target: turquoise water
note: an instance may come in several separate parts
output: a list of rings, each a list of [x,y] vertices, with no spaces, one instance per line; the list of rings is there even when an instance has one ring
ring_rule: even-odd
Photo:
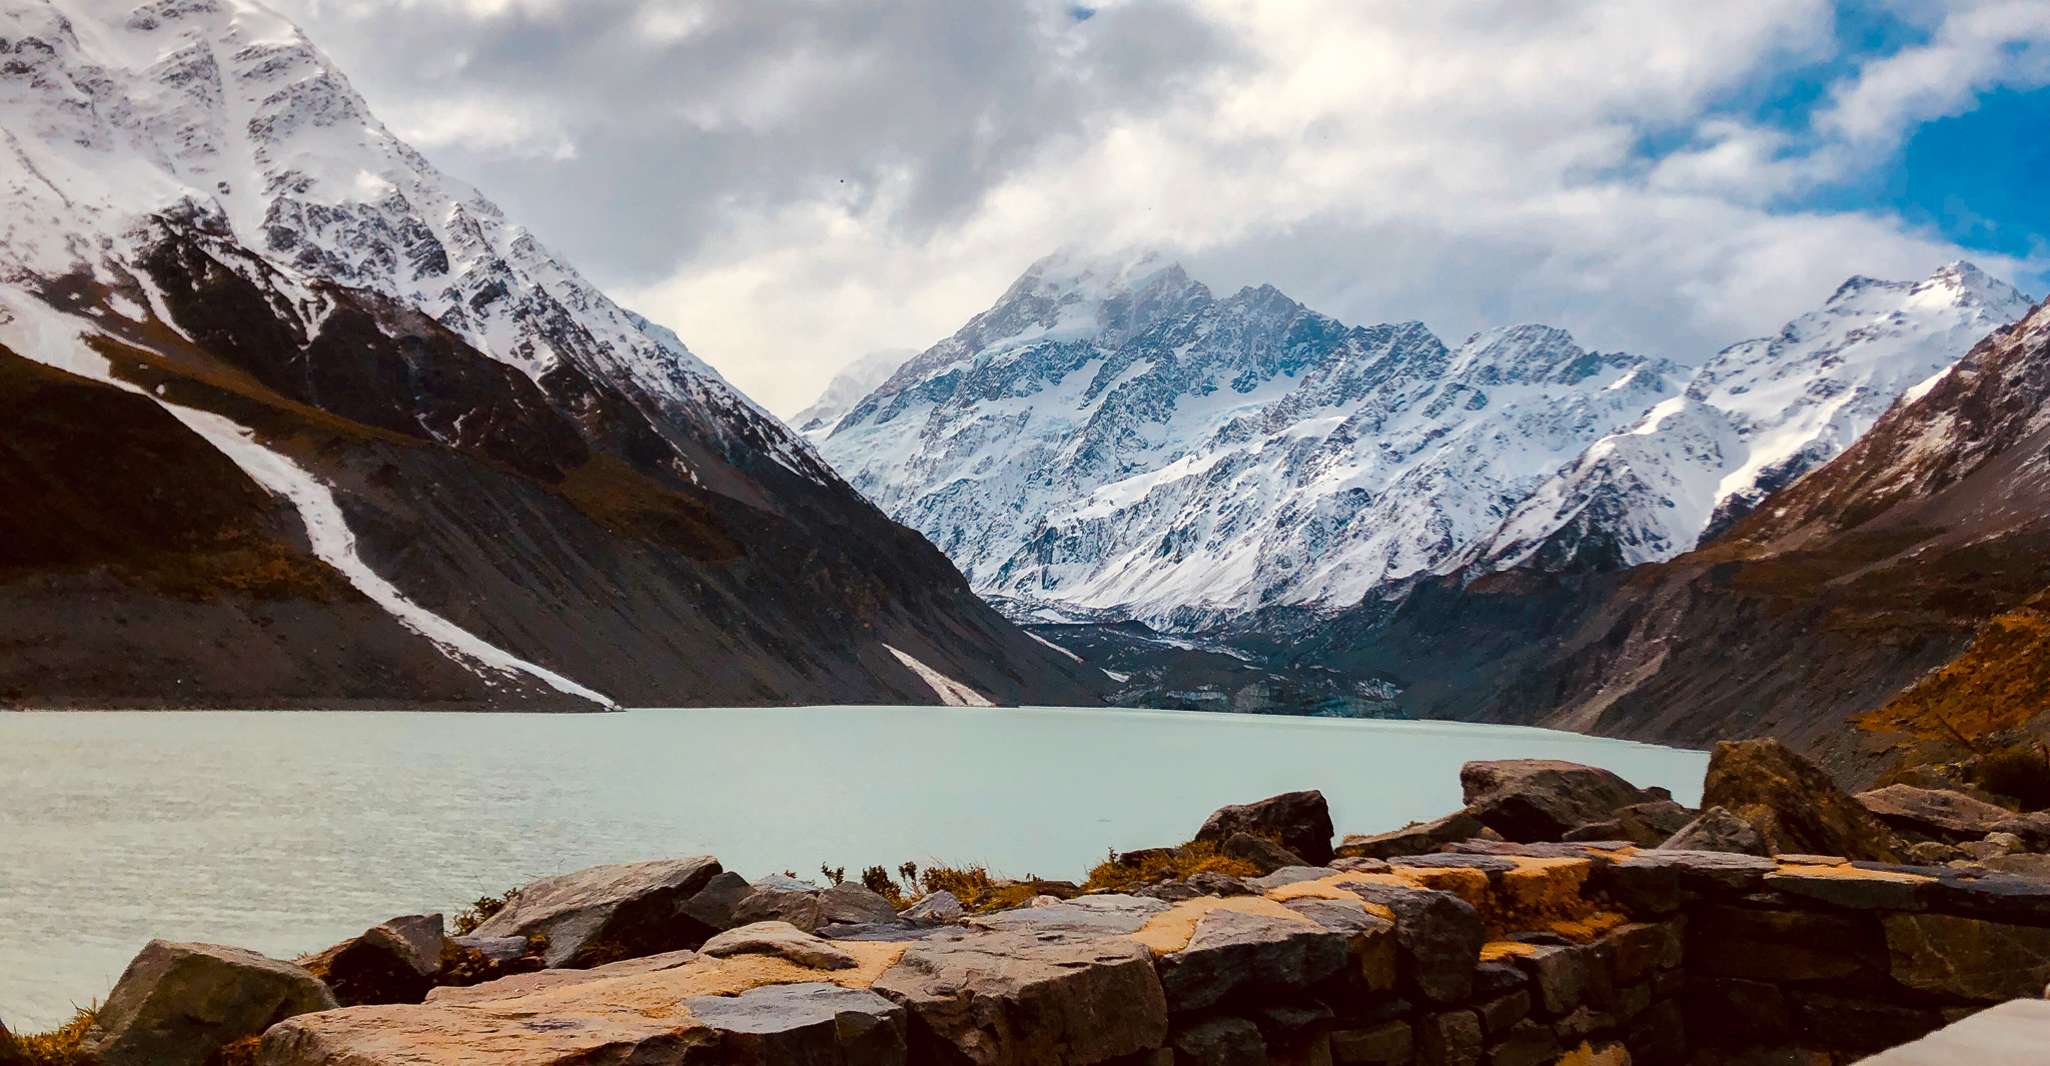
[[[0,1020],[41,1028],[105,993],[133,953],[152,936],[233,944],[284,957],[325,946],[394,914],[453,909],[477,895],[594,863],[711,853],[745,875],[919,861],[980,862],[1011,875],[1078,878],[1108,851],[1186,840],[1214,807],[1295,789],[1323,789],[1341,833],[1382,831],[1459,806],[1458,766],[1469,759],[1548,756],[1604,766],[1641,785],[1667,785],[1683,803],[1697,803],[1706,754],[1513,727],[1114,710],[816,707],[640,711],[600,716],[272,713],[0,714]]]

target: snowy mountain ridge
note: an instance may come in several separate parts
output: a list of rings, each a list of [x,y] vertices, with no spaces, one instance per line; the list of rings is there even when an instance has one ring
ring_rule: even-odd
[[[1348,327],[1264,285],[1220,298],[1157,252],[1094,257],[1066,251],[1036,263],[989,309],[902,368],[844,416],[818,445],[859,490],[943,548],[980,591],[1020,617],[1097,621],[1133,618],[1161,628],[1197,628],[1271,607],[1342,609],[1421,576],[1512,568],[1614,568],[1676,555],[1858,438],[1895,399],[1949,366],[1983,335],[2028,310],[2027,298],[1967,263],[1953,263],[1918,283],[1851,278],[1824,305],[1771,337],[1733,345],[1696,370],[1642,355],[1587,352],[1567,332],[1538,324],[1488,330],[1450,347],[1418,323]]]
[[[846,413],[892,376],[898,368],[918,353],[904,349],[883,349],[858,357],[836,374],[812,404],[789,419],[788,424],[809,439],[823,439]]]
[[[1968,263],[1955,261],[1920,282],[1891,282],[1853,276],[1820,309],[1795,319],[1774,336],[1741,342],[1718,353],[1694,374],[1683,395],[1656,406],[1638,424],[1602,439],[1535,491],[1497,531],[1470,553],[1472,570],[1616,568],[1672,558],[1717,533],[1769,495],[1850,447],[1901,397],[1924,389],[1988,334],[2028,313],[2031,299]]]
[[[809,448],[730,386],[671,333],[619,307],[468,184],[447,177],[378,122],[342,73],[288,20],[249,0],[7,0],[0,4],[0,41],[11,76],[0,84],[0,106],[10,118],[0,162],[0,279],[19,287],[82,273],[117,288],[149,281],[129,263],[157,217],[172,217],[260,254],[296,305],[293,312],[317,336],[324,313],[320,282],[380,293],[427,315],[479,349],[539,382],[562,363],[631,386],[655,421],[678,420],[732,448],[759,447],[808,477],[827,477]]]
[[[981,593],[1007,602],[1019,613],[1137,619],[1179,627],[1270,606],[1344,606],[1391,582],[1433,569],[1491,530],[1557,466],[1679,391],[1684,372],[1665,361],[1583,350],[1563,331],[1537,325],[1486,331],[1451,349],[1418,323],[1349,327],[1262,285],[1220,298],[1158,254],[1093,259],[1066,253],[1038,262],[987,311],[903,368],[844,418],[820,446],[856,487],[947,551]]]

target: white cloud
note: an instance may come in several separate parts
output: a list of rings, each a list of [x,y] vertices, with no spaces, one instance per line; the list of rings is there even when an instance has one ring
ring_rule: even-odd
[[[1829,57],[1835,46],[1831,6],[1821,0],[1591,5],[1520,0],[1452,4],[1340,0],[1122,0],[1078,24],[1056,0],[963,5],[956,0],[885,0],[857,7],[798,0],[673,5],[647,0],[584,0],[573,15],[542,1],[374,0],[309,20],[378,106],[401,100],[407,124],[451,171],[469,176],[635,307],[673,326],[732,380],[777,411],[804,407],[837,366],[862,351],[930,345],[982,308],[1030,261],[1064,243],[1161,244],[1182,250],[1198,276],[1224,286],[1268,282],[1352,322],[1419,318],[1448,336],[1516,320],[1553,321],[1590,344],[1693,359],[1814,305],[1848,274],[1920,275],[1960,250],[1880,214],[1789,211],[1788,200],[1882,159],[1915,122],[1956,110],[1990,85],[2041,83],[2043,2],[1957,6],[1920,46],[1868,64],[1838,88],[1816,130],[1788,132],[1747,124],[1721,110],[1726,99],[1778,71]],[[443,12],[436,49],[397,48],[362,20],[393,5]],[[1648,138],[1686,146],[1654,162],[1643,155]]]

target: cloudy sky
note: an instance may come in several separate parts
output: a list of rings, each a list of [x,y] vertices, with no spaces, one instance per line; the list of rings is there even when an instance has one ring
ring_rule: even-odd
[[[1538,320],[1571,328],[1583,343],[1692,361],[1816,305],[1848,274],[1917,278],[1962,255],[2042,296],[2050,275],[2050,0],[1637,2],[1282,0],[629,0],[275,0],[341,63],[386,121],[448,170],[473,181],[623,301],[672,326],[737,384],[780,413],[805,406],[836,368],[875,348],[924,348],[985,307],[1034,259],[1061,246],[1167,246],[1214,288],[1270,281],[1315,308],[1353,322],[1419,319],[1453,340],[1484,326]]]

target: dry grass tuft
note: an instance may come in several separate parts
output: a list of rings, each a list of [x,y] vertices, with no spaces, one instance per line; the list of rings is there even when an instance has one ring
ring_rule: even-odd
[[[1124,892],[1163,881],[1186,879],[1199,873],[1213,873],[1235,877],[1256,877],[1261,872],[1250,863],[1221,854],[1216,843],[1209,841],[1193,841],[1172,849],[1158,849],[1131,853],[1131,861],[1122,863],[1115,852],[1091,871],[1082,887],[1084,891]]]
[[[59,1028],[46,1033],[16,1036],[0,1023],[0,1066],[94,1066],[95,1060],[84,1051],[85,1038],[96,1017],[97,1007],[87,1007],[78,1009],[72,1019]]]
[[[497,896],[481,896],[467,908],[455,915],[450,924],[453,935],[468,935],[517,899],[520,892],[520,888],[512,888]]]

